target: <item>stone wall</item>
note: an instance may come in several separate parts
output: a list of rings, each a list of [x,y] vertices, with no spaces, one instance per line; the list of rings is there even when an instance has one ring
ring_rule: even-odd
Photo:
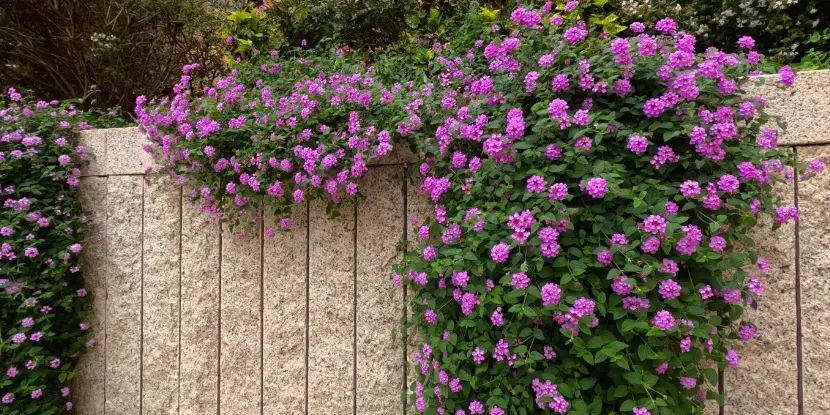
[[[87,284],[95,293],[95,351],[83,357],[75,389],[78,414],[362,414],[402,414],[401,393],[408,346],[392,336],[405,309],[402,291],[391,286],[388,267],[400,259],[395,246],[412,232],[410,218],[429,215],[429,205],[404,178],[403,157],[393,157],[391,164],[371,167],[359,186],[369,202],[330,220],[322,203],[312,202],[295,208],[292,232],[273,239],[263,238],[263,229],[276,220],[270,217],[245,239],[238,239],[207,220],[170,183],[146,182],[143,167],[151,162],[140,146],[144,139],[134,128],[88,131],[80,138],[96,157],[81,184],[89,213],[96,222],[101,241],[88,249]],[[779,190],[802,210],[801,223],[758,234],[760,250],[775,268],[767,279],[767,294],[757,318],[760,331],[755,341],[741,346],[742,366],[725,374],[726,408],[710,408],[712,414],[830,414],[830,402],[823,394],[830,389],[830,309],[824,305],[830,296],[830,190],[830,173]],[[773,112],[788,116],[789,129],[779,143],[792,148],[800,159],[819,158],[830,164],[830,71],[800,74],[795,89],[780,90],[771,83],[755,91],[766,97]]]

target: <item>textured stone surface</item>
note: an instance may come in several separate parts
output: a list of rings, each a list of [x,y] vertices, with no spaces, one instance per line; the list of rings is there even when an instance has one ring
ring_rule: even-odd
[[[89,154],[89,163],[82,171],[82,176],[96,176],[105,174],[107,162],[106,152],[107,140],[107,129],[96,129],[80,131],[77,136],[78,145],[85,146]]]
[[[402,408],[400,399],[403,371],[403,346],[399,332],[394,341],[391,333],[399,331],[399,321],[403,312],[403,289],[393,285],[391,279],[391,265],[400,261],[401,256],[396,248],[403,238],[404,226],[403,170],[401,166],[371,167],[359,184],[368,199],[366,203],[358,208],[357,221],[357,333],[357,414],[400,414]]]
[[[420,240],[418,236],[418,228],[425,223],[425,220],[433,217],[434,211],[429,197],[420,192],[419,188],[422,182],[407,182],[407,235],[409,243],[407,249],[412,250],[420,250]],[[406,354],[408,365],[412,364],[413,353],[421,348],[423,343],[421,334],[416,326],[408,330],[407,337]],[[413,387],[413,383],[417,378],[418,373],[417,368],[412,367],[408,367],[407,380],[409,391]],[[410,287],[407,291],[407,300],[411,299],[415,294]],[[410,409],[407,413],[412,413]]]
[[[220,247],[219,224],[208,220],[206,215],[195,206],[190,204],[188,195],[184,195],[182,207],[181,284],[181,375],[179,389],[180,415],[214,415],[218,412],[219,318]]]
[[[264,302],[263,309],[263,380],[264,384],[263,401],[264,414],[300,414],[304,412],[306,401],[306,328],[307,270],[307,239],[308,235],[307,204],[296,205],[291,214],[292,227],[290,232],[277,234],[275,238],[265,240],[264,248],[263,277]],[[276,227],[279,219],[268,214],[265,227]]]
[[[245,415],[261,412],[261,308],[261,254],[260,223],[244,228],[245,239],[240,239],[226,229],[222,234],[221,273],[221,312],[220,413],[228,415],[234,414]]]
[[[342,216],[331,220],[325,213],[325,201],[311,201],[309,217],[309,293],[308,415],[341,415],[353,413],[354,397],[354,232],[355,219],[353,206],[344,206],[341,210]]]
[[[143,369],[142,414],[177,414],[179,389],[179,331],[180,281],[181,191],[168,180],[154,180],[144,185],[143,278]]]
[[[786,89],[781,87],[778,75],[764,75],[765,82],[763,86],[757,88],[752,80],[747,84],[747,96],[763,96],[767,101],[767,111],[771,114],[783,116],[788,124],[786,132],[779,139],[779,145],[792,145],[830,143],[830,137],[827,133],[830,129],[830,93],[830,70],[799,72],[794,86]]]
[[[96,339],[96,345],[91,352],[82,356],[79,363],[77,375],[74,379],[73,396],[76,412],[91,415],[103,415],[105,411],[105,395],[106,388],[105,377],[106,341],[105,337],[107,289],[106,246],[103,237],[106,233],[107,213],[107,177],[88,177],[81,179],[80,194],[88,217],[95,222],[86,238],[84,276],[86,286],[94,295],[93,306],[95,311],[91,323],[92,336]]]
[[[142,177],[113,176],[107,179],[107,223],[106,236],[107,264],[106,339],[107,343],[106,364],[106,414],[125,414],[136,413],[141,404],[141,369],[142,265],[141,261],[142,247]]]
[[[741,356],[741,364],[736,368],[725,370],[726,404],[725,413],[737,415],[788,414],[797,414],[797,366],[795,280],[795,225],[791,222],[772,232],[773,219],[763,215],[758,226],[751,235],[756,241],[756,251],[770,263],[770,273],[760,273],[756,267],[747,267],[747,271],[757,276],[764,282],[766,290],[757,313],[748,309],[744,318],[755,323],[759,331],[752,342],[734,342],[735,349]],[[787,205],[794,203],[794,185],[789,183],[777,186],[776,191]]]
[[[136,127],[106,129],[106,167],[104,174],[113,175],[144,174],[145,170],[144,167],[153,165],[153,161],[150,155],[143,150],[142,145],[149,142],[145,135],[141,134]]]
[[[417,161],[417,156],[410,150],[408,146],[401,144],[394,146],[392,150],[384,156],[382,156],[375,161],[368,163],[369,167],[375,166],[398,165]]]
[[[830,206],[830,173],[826,172],[805,182],[800,182],[798,187],[799,207],[801,214],[799,232],[801,253],[800,264],[802,303],[803,356],[805,415],[830,414],[830,399],[826,396],[830,386],[830,311],[827,304],[830,296],[830,218],[827,211]],[[803,147],[798,149],[798,160],[806,161],[818,158],[830,167],[830,145],[818,147]]]

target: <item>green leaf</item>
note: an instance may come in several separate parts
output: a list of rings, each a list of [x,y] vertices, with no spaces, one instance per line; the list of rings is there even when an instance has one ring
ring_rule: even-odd
[[[643,384],[643,377],[639,373],[633,372],[628,372],[623,376],[630,384],[635,385],[639,385]]]
[[[587,345],[588,349],[598,349],[603,346],[606,342],[606,341],[603,337],[599,336],[594,336],[589,339]]]
[[[597,380],[596,378],[584,378],[579,381],[581,389],[586,390],[590,389],[596,384]]]
[[[629,394],[629,387],[626,385],[619,385],[614,389],[613,396],[616,398],[620,398]]]
[[[718,385],[719,381],[719,377],[717,371],[711,368],[705,368],[703,371],[706,378],[709,383],[714,386]]]
[[[645,344],[641,344],[638,348],[638,356],[641,361],[645,361],[650,359],[650,357],[653,353],[649,346]]]
[[[628,332],[637,329],[648,330],[649,326],[647,322],[636,320],[625,320],[622,325],[622,332]]]

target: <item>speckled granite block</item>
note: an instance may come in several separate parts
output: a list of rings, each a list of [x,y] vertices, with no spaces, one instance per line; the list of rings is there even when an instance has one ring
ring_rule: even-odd
[[[245,239],[240,239],[226,229],[222,235],[221,272],[221,347],[220,373],[220,413],[228,415],[234,414],[245,415],[260,413],[261,409],[261,310],[260,306],[261,286],[261,256],[260,223],[236,231],[244,231],[246,235]]]
[[[106,338],[105,340],[107,291],[106,287],[106,246],[103,237],[106,233],[107,197],[107,177],[88,177],[81,179],[80,194],[87,216],[95,222],[85,237],[85,263],[82,269],[86,286],[94,295],[93,305],[94,311],[91,323],[92,336],[96,339],[96,344],[92,351],[82,356],[78,366],[78,372],[73,381],[73,400],[76,412],[92,415],[103,415],[105,411],[105,393],[106,389],[105,376]]]
[[[309,218],[310,246],[309,298],[308,415],[341,415],[353,413],[354,395],[354,245],[355,219],[353,206],[346,206],[341,210],[342,216],[332,220],[325,213],[326,202],[317,200],[311,202]]]
[[[403,238],[404,226],[403,170],[401,166],[371,167],[359,184],[368,199],[366,203],[358,208],[357,227],[357,414],[400,414],[402,409],[400,398],[404,369],[402,350],[403,346],[399,332],[399,321],[403,313],[403,288],[393,286],[391,278],[391,266],[402,259],[396,248]],[[392,339],[392,332],[396,332],[396,340]]]
[[[433,204],[427,195],[420,192],[420,186],[422,182],[415,183],[407,182],[407,202],[408,250],[420,251],[421,241],[418,236],[418,228],[425,223],[426,219],[432,218],[434,214]],[[421,349],[423,343],[422,336],[417,327],[413,327],[408,330],[407,343],[407,362],[411,366],[414,352]],[[407,386],[410,387],[417,378],[419,371],[413,366],[408,367]],[[410,285],[407,291],[407,299],[409,300],[417,294]],[[411,413],[411,410],[406,413]]]
[[[106,362],[106,414],[137,414],[141,404],[141,344],[142,270],[141,260],[143,179],[139,177],[113,176],[107,179],[107,226],[106,233],[107,265],[106,339],[107,343]]]
[[[215,415],[218,411],[219,319],[220,243],[218,222],[211,221],[195,206],[189,203],[189,197],[186,193],[183,197],[182,211],[181,318],[181,375],[179,389],[180,415]]]
[[[390,165],[411,163],[417,160],[417,156],[410,150],[408,146],[401,144],[396,144],[391,151],[385,155],[372,162],[368,163],[368,167]]]
[[[179,377],[179,340],[180,270],[181,190],[173,186],[170,180],[153,180],[144,186],[143,281],[143,371],[142,414],[178,414]]]
[[[759,225],[750,235],[756,240],[756,251],[770,263],[770,273],[761,273],[756,266],[748,266],[747,271],[757,276],[764,282],[766,290],[757,313],[748,309],[744,318],[755,323],[759,331],[752,342],[735,341],[734,348],[742,356],[739,367],[725,370],[726,404],[725,413],[735,415],[797,414],[797,367],[795,281],[795,227],[793,223],[784,225],[776,231],[772,231],[773,219],[762,215]],[[776,191],[788,205],[794,203],[794,187],[792,183],[777,185]]]
[[[106,148],[107,144],[106,135],[107,129],[93,129],[80,131],[77,136],[77,144],[86,147],[89,155],[88,165],[82,169],[82,176],[97,176],[105,174],[107,163],[107,157]]]
[[[798,72],[794,86],[787,88],[782,88],[777,74],[763,76],[765,82],[763,86],[757,87],[752,79],[747,85],[747,97],[763,96],[767,101],[767,113],[783,116],[788,124],[787,130],[779,139],[779,145],[794,145],[830,143],[830,82],[830,70]]]
[[[830,308],[827,303],[830,298],[830,213],[830,172],[826,172],[805,182],[799,182],[798,192],[801,221],[799,225],[801,254],[800,263],[802,303],[803,357],[805,415],[825,415],[830,413],[830,400],[827,395],[830,390],[830,324]],[[830,145],[815,147],[798,147],[798,157],[801,162],[819,158],[830,167]]]
[[[264,414],[300,414],[304,412],[306,400],[306,305],[307,283],[307,238],[308,234],[307,205],[302,204],[294,207],[290,216],[292,224],[290,232],[277,234],[273,239],[266,238],[264,246],[263,284],[264,296],[263,322],[264,326],[263,341],[263,363],[264,393],[263,398]],[[270,214],[266,218],[265,227],[277,227],[279,219]]]
[[[116,128],[106,130],[106,167],[103,174],[112,175],[145,174],[145,166],[150,166],[154,164],[151,156],[143,150],[142,145],[149,143],[146,136],[139,132],[138,128],[134,127]]]

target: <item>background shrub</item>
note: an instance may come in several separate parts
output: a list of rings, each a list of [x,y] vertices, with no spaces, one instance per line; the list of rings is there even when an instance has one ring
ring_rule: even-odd
[[[138,94],[167,94],[183,65],[195,61],[201,62],[200,75],[209,83],[219,71],[224,71],[221,64],[222,50],[216,45],[223,12],[205,7],[203,0],[152,0],[134,1],[112,0],[77,0],[55,1],[22,0],[0,2],[0,75],[0,86],[32,90],[36,95],[62,100],[83,96],[93,89],[97,92],[85,104],[105,108],[116,106],[131,108]]]
[[[708,44],[730,51],[735,51],[734,39],[744,35],[751,35],[756,41],[756,49],[763,54],[779,64],[798,62],[810,49],[805,44],[814,33],[830,28],[830,3],[822,0],[806,0],[796,1],[778,0],[772,1],[764,0],[611,0],[610,3],[627,23],[641,21],[652,24],[665,16],[673,16],[681,29],[698,37]],[[828,50],[823,46],[822,51]]]
[[[92,293],[84,288],[80,258],[86,242],[93,240],[94,233],[78,199],[80,169],[88,157],[86,149],[74,143],[74,131],[91,127],[93,123],[99,126],[116,126],[124,123],[111,116],[83,112],[66,103],[24,100],[15,89],[10,89],[7,99],[0,101],[0,239],[0,363],[0,414],[56,414],[72,408],[72,392],[68,386],[75,373],[78,357],[95,344],[88,334],[92,310],[91,303]]]

